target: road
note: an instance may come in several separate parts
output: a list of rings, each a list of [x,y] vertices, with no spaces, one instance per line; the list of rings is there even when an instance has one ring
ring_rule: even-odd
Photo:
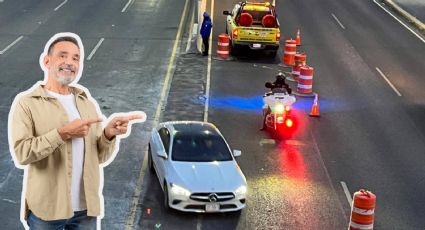
[[[423,218],[425,198],[421,195],[425,190],[425,114],[424,43],[385,12],[374,1],[333,1],[329,0],[277,1],[277,11],[284,40],[294,36],[298,28],[301,32],[302,46],[298,49],[307,53],[307,63],[314,68],[314,91],[319,94],[320,118],[308,118],[313,99],[299,97],[294,111],[298,117],[299,129],[290,139],[276,140],[260,130],[262,98],[265,81],[271,81],[279,70],[289,71],[280,65],[281,51],[276,59],[265,58],[259,52],[248,52],[230,62],[214,59],[217,35],[225,30],[222,10],[230,10],[236,1],[215,1],[213,9],[209,0],[207,6],[213,17],[213,56],[209,59],[196,54],[184,53],[185,42],[189,29],[191,11],[184,12],[186,2],[144,1],[132,2],[124,13],[120,12],[128,1],[122,1],[106,5],[98,1],[68,2],[54,12],[60,1],[27,2],[20,4],[5,0],[0,7],[0,50],[23,36],[13,47],[0,56],[0,67],[4,69],[0,83],[1,120],[6,121],[11,100],[16,93],[25,89],[41,78],[41,73],[37,60],[47,39],[56,32],[67,30],[77,32],[82,38],[87,54],[104,38],[93,58],[85,63],[85,72],[81,81],[99,102],[106,116],[114,112],[139,109],[147,112],[149,119],[144,125],[137,125],[128,139],[124,141],[114,162],[105,169],[105,218],[101,221],[104,229],[123,229],[127,222],[137,229],[347,229],[351,209],[341,182],[347,184],[349,196],[363,187],[376,193],[375,229],[424,229],[425,223]],[[204,120],[204,101],[209,96],[208,121],[213,122],[223,133],[232,148],[242,150],[242,156],[237,159],[248,181],[248,206],[242,212],[223,214],[191,214],[164,210],[162,192],[157,179],[142,166],[150,129],[157,121],[176,120]],[[19,204],[22,171],[14,168],[7,147],[6,132],[1,132],[0,202],[1,218],[7,229],[19,229]],[[162,105],[161,94],[164,86],[167,93],[167,100]],[[169,93],[167,89],[167,72],[171,72]],[[159,105],[165,106],[159,117],[156,112]],[[186,18],[182,28],[179,23],[182,15]],[[1,130],[6,130],[6,123],[2,121]],[[208,85],[209,95],[204,94]],[[175,43],[176,36],[180,43]]]

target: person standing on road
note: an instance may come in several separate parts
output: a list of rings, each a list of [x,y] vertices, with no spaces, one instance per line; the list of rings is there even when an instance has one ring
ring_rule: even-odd
[[[47,43],[43,52],[40,57],[40,65],[44,72],[45,77],[44,82],[39,81],[30,89],[17,95],[10,110],[8,126],[9,134],[9,147],[16,167],[24,169],[24,178],[22,194],[21,215],[21,221],[26,229],[41,229],[45,230],[56,229],[93,229],[100,228],[100,220],[96,221],[98,216],[103,217],[103,197],[100,188],[103,188],[103,166],[111,162],[118,151],[119,142],[120,138],[127,137],[131,131],[131,125],[136,122],[143,122],[146,118],[145,112],[137,111],[126,114],[113,114],[107,119],[108,123],[102,124],[103,119],[99,106],[86,88],[77,84],[82,72],[84,56],[84,52],[81,40],[78,35],[71,33],[60,33],[53,36]]]
[[[207,56],[209,52],[209,38],[211,33],[212,25],[211,19],[208,13],[206,12],[204,12],[203,17],[204,18],[202,23],[200,31],[203,42],[204,47],[203,56]]]

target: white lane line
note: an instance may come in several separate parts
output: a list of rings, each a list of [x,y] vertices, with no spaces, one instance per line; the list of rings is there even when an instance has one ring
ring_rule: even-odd
[[[315,151],[318,155],[319,160],[322,167],[324,171],[329,184],[335,196],[337,195],[337,193],[335,188],[332,182],[331,178],[324,162],[323,158],[316,140],[311,129],[309,131],[311,139],[312,139],[313,147]],[[344,217],[345,220],[348,221],[343,207],[342,204],[338,198],[337,200],[339,205],[338,205],[343,217]]]
[[[0,55],[4,53],[18,42],[24,37],[22,36],[19,37],[5,48],[4,49],[0,51]]]
[[[352,201],[351,195],[345,182],[343,181],[340,182],[341,184],[345,194],[350,207],[351,207]]]
[[[402,96],[401,94],[396,88],[389,80],[384,74],[377,66],[376,69],[378,72],[385,80],[391,87],[396,93],[398,96]]]
[[[195,10],[194,10],[191,17],[190,21],[190,25],[193,25],[190,28],[189,34],[187,42],[186,51],[185,50],[186,54],[190,48],[191,44],[192,34],[194,27],[195,26],[193,22],[194,22],[194,18]]]
[[[207,122],[208,120],[208,116],[209,98],[210,90],[211,70],[211,63],[212,57],[211,59],[212,49],[212,36],[210,36],[209,41],[209,49],[208,60],[207,75],[206,90],[205,95],[206,101],[205,99],[204,118],[204,122]],[[211,12],[210,14],[211,20],[213,23],[214,15],[214,0],[212,0],[211,3]],[[211,35],[213,35],[213,28],[211,28]]]
[[[18,203],[12,200],[6,199],[2,199],[2,200],[10,203],[16,204]]]
[[[267,144],[271,145],[275,145],[276,143],[274,139],[261,139],[259,143],[261,147],[262,146]]]
[[[161,112],[163,109],[170,86],[171,74],[172,69],[174,68],[177,49],[180,43],[180,39],[183,27],[183,23],[185,18],[188,4],[188,0],[186,0],[177,33],[175,39],[165,78],[158,105],[155,114],[152,126],[156,127],[159,121],[161,116]],[[131,209],[128,216],[125,228],[127,230],[132,230],[134,222],[137,209],[138,201],[141,194],[144,176],[147,169],[147,161],[148,157],[147,150],[147,145],[144,152],[144,157],[141,170],[140,171],[138,180],[135,187],[132,204],[131,205]]]
[[[104,40],[104,38],[101,38],[94,48],[91,52],[87,58],[87,60],[91,60],[94,55],[95,54],[97,50],[100,46]]]
[[[196,230],[201,230],[202,228],[202,223],[203,215],[199,214],[198,215],[197,221]]]
[[[122,10],[121,12],[125,12],[133,0],[129,0]]]
[[[65,1],[63,2],[54,9],[54,11],[56,11],[65,4],[67,3],[67,0],[63,0]]]
[[[332,16],[337,22],[340,26],[341,28],[345,30],[345,27],[344,26],[336,16],[332,13],[331,16],[332,14]]]
[[[377,0],[373,0],[374,3],[376,4],[385,11],[389,14],[401,24],[407,29],[411,32],[417,37],[424,43],[425,43],[425,39],[422,37],[408,26],[395,16],[389,11],[382,6],[377,2],[375,1]]]

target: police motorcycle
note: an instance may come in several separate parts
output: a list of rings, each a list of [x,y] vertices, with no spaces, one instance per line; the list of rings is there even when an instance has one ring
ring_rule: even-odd
[[[273,133],[279,136],[283,136],[290,135],[294,127],[294,120],[291,114],[292,105],[296,102],[295,96],[289,93],[288,90],[282,87],[274,88],[272,83],[268,82],[265,85],[266,88],[271,88],[271,91],[264,94],[263,99],[264,104],[263,107],[263,128],[275,132]]]

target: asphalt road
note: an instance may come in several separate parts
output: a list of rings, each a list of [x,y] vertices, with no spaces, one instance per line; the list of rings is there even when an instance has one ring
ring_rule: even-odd
[[[424,229],[425,223],[423,218],[425,199],[425,123],[423,119],[425,114],[424,43],[399,24],[372,1],[335,1],[329,0],[277,1],[277,8],[283,39],[294,37],[297,29],[301,30],[302,45],[299,49],[307,53],[307,63],[315,68],[314,91],[320,94],[320,118],[308,118],[312,102],[311,98],[298,98],[294,109],[300,125],[297,133],[288,139],[276,140],[260,130],[262,95],[265,91],[264,82],[272,80],[278,70],[289,71],[280,65],[280,56],[275,59],[266,58],[257,52],[246,53],[233,61],[223,61],[212,58],[208,121],[215,123],[227,139],[232,148],[242,150],[242,156],[237,159],[248,180],[248,206],[242,212],[222,214],[196,214],[164,211],[162,193],[157,179],[146,170],[140,174],[146,146],[162,90],[173,55],[174,40],[179,31],[179,22],[183,13],[185,1],[135,1],[122,13],[127,1],[122,1],[105,4],[101,1],[68,2],[55,11],[61,1],[27,1],[18,3],[6,0],[0,4],[0,50],[23,35],[22,39],[0,56],[1,77],[0,82],[0,129],[0,219],[5,229],[20,229],[19,214],[22,171],[14,168],[7,146],[7,115],[13,96],[43,77],[37,61],[46,41],[56,32],[72,31],[81,35],[87,56],[100,39],[105,38],[92,59],[85,62],[85,71],[80,83],[86,86],[98,101],[105,115],[128,110],[144,110],[150,119],[144,124],[134,126],[132,135],[121,144],[120,151],[112,164],[105,169],[105,217],[102,221],[103,229],[122,229],[132,216],[133,229],[347,229],[350,207],[340,182],[345,182],[351,195],[363,187],[377,194],[375,229]],[[209,59],[196,54],[184,54],[185,42],[189,29],[190,10],[186,17],[175,66],[165,107],[158,120],[203,120]],[[218,34],[225,31],[223,10],[231,10],[235,1],[215,1],[214,10],[208,1],[208,12],[214,11],[213,58]],[[142,192],[133,206],[133,195],[139,188]],[[379,73],[378,68],[392,84],[397,93]]]

